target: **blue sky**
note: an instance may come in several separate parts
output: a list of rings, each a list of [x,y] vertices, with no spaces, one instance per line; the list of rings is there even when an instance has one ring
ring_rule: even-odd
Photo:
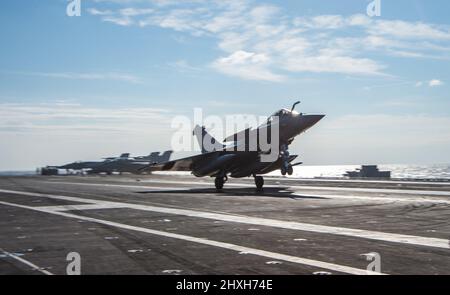
[[[81,0],[81,17],[66,16],[67,0],[4,0],[0,12],[0,35],[2,46],[0,58],[0,150],[0,170],[32,168],[36,166],[83,159],[92,159],[128,151],[141,154],[160,149],[169,149],[171,134],[170,120],[174,115],[183,114],[191,116],[193,107],[203,107],[205,114],[223,115],[235,113],[267,115],[282,107],[289,107],[297,98],[302,100],[301,110],[308,113],[326,113],[327,118],[296,142],[291,148],[308,164],[419,163],[450,163],[450,135],[450,26],[448,15],[449,1],[417,1],[382,0],[381,16],[369,18],[366,14],[367,0],[323,1],[262,1],[240,0],[225,1],[123,0]]]

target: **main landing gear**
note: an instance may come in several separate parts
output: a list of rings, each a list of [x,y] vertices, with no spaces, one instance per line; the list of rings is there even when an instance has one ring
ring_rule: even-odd
[[[215,179],[215,186],[218,191],[222,190],[226,181],[228,180],[227,176],[217,176]],[[256,176],[254,175],[255,184],[258,192],[263,190],[264,182],[264,178],[261,176]]]
[[[263,190],[264,182],[264,178],[261,176],[254,176],[255,183],[257,190],[257,191],[261,191]]]
[[[224,186],[224,183],[228,180],[227,176],[217,176],[215,179],[215,186],[217,190],[222,190]]]

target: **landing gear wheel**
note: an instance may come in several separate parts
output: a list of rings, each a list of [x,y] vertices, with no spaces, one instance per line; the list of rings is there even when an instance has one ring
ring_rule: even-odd
[[[287,174],[291,175],[293,174],[293,170],[292,167],[289,162],[290,155],[288,149],[288,145],[286,144],[282,144],[280,147],[281,151],[280,152],[281,162],[282,160],[281,169],[281,174],[284,176],[288,175]]]
[[[215,186],[217,190],[222,190],[224,186],[224,182],[225,182],[223,177],[216,177],[215,180]]]
[[[261,176],[255,176],[255,183],[258,191],[262,191],[263,190],[264,182],[264,178]]]
[[[293,175],[293,169],[292,165],[289,165],[287,169],[287,173],[289,176]]]

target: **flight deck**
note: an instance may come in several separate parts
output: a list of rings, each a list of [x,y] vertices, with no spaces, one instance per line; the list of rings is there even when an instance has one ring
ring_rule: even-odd
[[[167,175],[129,176],[52,176],[0,177],[0,274],[63,275],[67,273],[68,253],[79,253],[82,274],[139,274],[172,275],[211,274],[277,275],[287,274],[302,275],[325,274],[340,275],[391,274],[450,275],[450,183],[409,182],[405,181],[314,180],[268,177],[263,192],[256,192],[252,179],[231,179],[220,193],[214,187],[214,179]],[[379,272],[374,273],[375,268],[368,266],[377,260]]]

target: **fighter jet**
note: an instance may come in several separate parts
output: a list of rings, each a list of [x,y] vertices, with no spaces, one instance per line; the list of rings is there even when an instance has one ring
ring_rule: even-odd
[[[120,173],[124,173],[141,174],[143,171],[140,169],[147,166],[169,161],[171,155],[174,151],[167,151],[162,154],[158,152],[152,153],[148,156],[130,157],[130,155],[126,153],[126,157],[122,157],[111,160],[106,161],[101,164],[94,167],[87,173],[91,174],[96,174],[105,173],[110,175],[115,172]]]
[[[162,154],[158,152],[153,152],[148,156],[130,157],[130,153],[124,153],[117,157],[113,157],[103,158],[103,161],[77,162],[57,167],[59,169],[82,171],[85,171],[89,174],[98,174],[102,173],[111,174],[115,172],[122,173],[131,173],[138,174],[142,173],[141,168],[151,164],[161,163],[169,161],[171,155],[174,151],[167,151]]]
[[[84,161],[75,162],[61,166],[56,167],[59,169],[72,170],[81,170],[92,169],[105,163],[106,162],[113,161],[117,159],[120,159],[127,158],[131,155],[128,153],[124,153],[117,157],[113,157],[103,158],[103,161],[90,161],[82,162]]]
[[[292,163],[298,156],[289,154],[288,147],[296,137],[310,128],[320,121],[326,115],[306,115],[295,111],[295,107],[301,102],[296,102],[290,110],[284,109],[278,111],[268,118],[267,122],[256,129],[248,129],[228,137],[221,143],[215,139],[206,131],[204,127],[196,126],[194,132],[202,150],[202,154],[154,165],[150,165],[142,169],[154,171],[190,171],[195,177],[202,177],[206,176],[215,177],[215,186],[217,190],[222,190],[229,176],[235,178],[240,178],[253,176],[254,178],[257,190],[262,190],[264,183],[263,175],[279,169],[282,175],[292,175],[294,166],[300,165],[303,163]],[[243,152],[239,147],[243,144],[237,139],[254,137],[263,132],[270,133],[266,131],[278,126],[279,134],[278,142],[279,144],[279,153],[273,162],[262,161],[262,157],[269,151],[263,151],[258,144],[256,151],[245,148]],[[204,147],[204,142],[210,142],[214,147],[213,149]],[[269,135],[268,138],[271,142],[275,142]],[[248,145],[249,140],[244,140],[244,144]]]
[[[143,156],[135,157],[134,160],[136,162],[144,163],[145,162],[149,162],[149,164],[153,164],[166,162],[169,161],[170,157],[173,153],[174,152],[169,150],[162,153],[162,154],[158,152],[153,152],[149,155],[147,156]]]

